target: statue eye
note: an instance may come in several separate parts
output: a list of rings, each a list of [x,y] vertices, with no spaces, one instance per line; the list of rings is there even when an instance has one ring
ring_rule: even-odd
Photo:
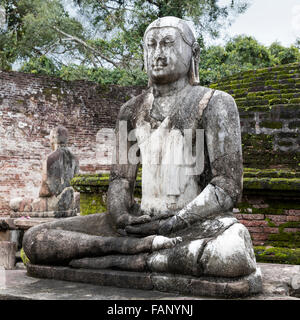
[[[164,42],[165,45],[171,45],[176,41],[172,38],[168,38],[170,37],[166,38],[165,38],[163,42]]]
[[[155,47],[156,46],[156,42],[157,41],[152,40],[148,41],[147,46],[150,47]]]

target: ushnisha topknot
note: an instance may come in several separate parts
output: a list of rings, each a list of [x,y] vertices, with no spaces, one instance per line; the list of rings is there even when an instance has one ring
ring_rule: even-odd
[[[144,41],[145,43],[146,36],[149,30],[158,28],[167,27],[173,27],[177,29],[180,33],[183,39],[188,45],[192,47],[194,44],[196,40],[194,33],[185,20],[175,17],[170,16],[166,16],[166,17],[159,18],[151,23],[147,28],[144,34]]]

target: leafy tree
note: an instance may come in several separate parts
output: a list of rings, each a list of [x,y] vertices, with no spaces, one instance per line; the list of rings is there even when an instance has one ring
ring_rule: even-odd
[[[52,60],[47,58],[47,57],[43,55],[35,58],[32,58],[24,64],[21,66],[20,70],[21,72],[30,73],[40,74],[54,76],[60,76],[60,71],[58,67],[54,64]]]
[[[231,39],[223,46],[205,46],[204,38],[208,34],[213,37],[217,37],[220,27],[230,23],[234,15],[242,13],[246,10],[249,0],[228,0],[227,5],[220,5],[218,0],[145,0],[73,0],[72,10],[68,10],[71,1],[63,0],[0,0],[0,19],[2,23],[0,27],[0,70],[10,70],[14,62],[24,61],[20,71],[56,76],[69,80],[82,79],[95,81],[104,85],[109,84],[129,85],[146,84],[148,79],[142,69],[142,37],[148,24],[158,17],[172,15],[193,21],[201,48],[200,75],[201,84],[206,85],[227,76],[241,71],[300,61],[300,39],[292,46],[287,48],[276,42],[269,47],[264,46],[251,37],[247,36],[238,36]]]
[[[14,62],[20,60],[37,59],[40,57],[45,56],[58,66],[60,67],[68,60],[83,62],[85,58],[90,63],[97,65],[96,61],[101,57],[101,52],[99,53],[86,42],[87,34],[81,23],[74,18],[71,18],[60,0],[1,0],[1,4],[5,11],[6,25],[6,29],[2,28],[0,34],[0,56],[2,69],[9,69]]]
[[[94,41],[93,45],[97,47],[99,51],[103,52],[114,61],[122,68],[129,68],[138,66],[142,67],[142,45],[141,41],[146,28],[151,22],[159,17],[171,15],[193,21],[199,41],[202,44],[204,36],[208,34],[213,37],[218,37],[220,28],[231,22],[233,17],[244,12],[248,8],[249,0],[228,0],[226,4],[220,5],[218,0],[145,0],[72,0],[81,8],[80,13],[90,21],[92,26],[98,30],[98,34],[101,35],[101,40]]]
[[[245,36],[238,36],[229,40],[224,47],[216,46],[204,47],[200,56],[201,57],[199,69],[200,80],[203,85],[218,81],[223,77],[228,76],[243,71],[284,64],[300,61],[300,50],[294,46],[287,48],[276,42],[272,44],[268,47],[261,44],[255,39],[253,37]]]
[[[288,48],[284,47],[279,43],[277,42],[273,42],[269,48],[271,53],[279,64],[286,64],[296,62],[300,60],[300,54],[299,50],[296,46],[292,46]]]
[[[86,80],[96,82],[102,85],[108,85],[112,84],[123,85],[147,85],[147,75],[141,69],[128,70],[116,68],[112,69],[104,68],[91,68],[81,65],[70,65],[68,66],[63,66],[59,71],[58,76],[65,80],[71,81],[72,80]]]

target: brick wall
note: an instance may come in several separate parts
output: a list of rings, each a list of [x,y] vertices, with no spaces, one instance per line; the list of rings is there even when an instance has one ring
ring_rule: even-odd
[[[299,170],[300,154],[300,63],[294,63],[288,65],[243,72],[228,78],[224,78],[221,82],[211,85],[212,88],[216,88],[229,93],[235,98],[239,110],[241,123],[244,166],[252,168],[283,168]]]
[[[82,81],[66,82],[59,79],[14,72],[0,72],[0,215],[8,214],[8,205],[10,198],[19,196],[36,197],[41,183],[41,169],[42,161],[51,151],[48,137],[51,129],[58,124],[64,125],[69,131],[69,143],[71,151],[79,158],[81,172],[100,172],[108,168],[96,160],[96,134],[102,128],[114,128],[116,118],[121,105],[133,95],[141,93],[141,88],[111,86],[106,88],[99,86],[94,83]]]
[[[241,122],[244,169],[244,185],[243,200],[235,210],[236,217],[246,226],[250,232],[254,245],[269,245],[283,247],[300,247],[300,108],[300,63],[295,63],[276,67],[244,72],[228,78],[211,86],[227,92],[235,98],[239,110]]]

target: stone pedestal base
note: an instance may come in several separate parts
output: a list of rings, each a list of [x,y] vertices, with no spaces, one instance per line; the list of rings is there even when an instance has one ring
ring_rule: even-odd
[[[76,269],[67,267],[49,266],[27,264],[27,274],[32,277],[52,279],[69,281],[87,283],[96,285],[147,290],[156,290],[164,292],[177,293],[195,296],[220,297],[229,298],[248,296],[262,292],[262,280],[259,267],[256,272],[246,277],[236,279],[211,277],[203,277],[197,278],[188,276],[167,274],[149,273],[120,271],[104,269],[100,270],[82,269]]]
[[[77,214],[77,210],[69,210],[65,211],[43,211],[31,212],[11,211],[10,216],[12,218],[18,218],[24,216],[24,217],[39,218],[62,218],[76,216]]]

